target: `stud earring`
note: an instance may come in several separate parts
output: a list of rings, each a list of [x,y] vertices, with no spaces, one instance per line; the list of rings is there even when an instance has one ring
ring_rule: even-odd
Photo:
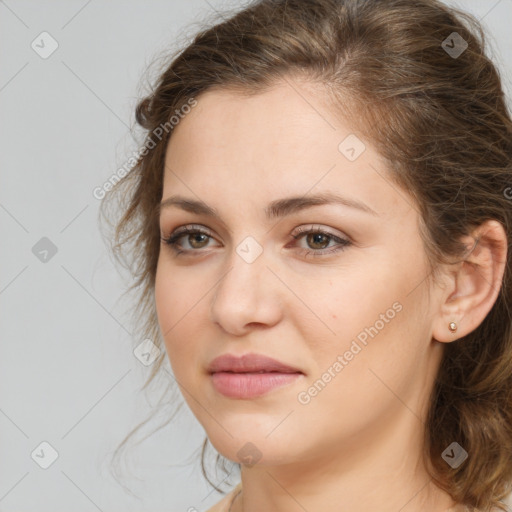
[[[449,328],[451,332],[455,332],[457,329],[457,324],[454,322],[450,322],[449,324]]]

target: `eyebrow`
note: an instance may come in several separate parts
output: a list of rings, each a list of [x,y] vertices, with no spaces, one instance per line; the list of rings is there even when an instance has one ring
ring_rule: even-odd
[[[298,196],[280,199],[272,201],[265,209],[265,216],[270,220],[277,218],[284,217],[311,207],[323,205],[337,204],[360,210],[371,215],[378,216],[378,214],[366,204],[357,200],[341,196],[328,192],[305,196]],[[172,206],[174,206],[191,213],[208,216],[216,219],[220,221],[221,219],[219,212],[202,201],[188,198],[178,195],[174,195],[162,201],[159,206],[159,212]]]

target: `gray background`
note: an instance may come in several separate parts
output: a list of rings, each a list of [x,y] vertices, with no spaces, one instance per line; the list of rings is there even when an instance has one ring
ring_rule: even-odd
[[[198,459],[204,432],[185,405],[174,422],[129,452],[123,483],[137,494],[138,498],[126,493],[109,472],[109,455],[130,429],[145,418],[159,395],[140,391],[150,369],[135,358],[126,301],[119,299],[126,285],[108,255],[97,226],[99,202],[91,192],[105,182],[138,147],[128,130],[134,123],[133,111],[147,65],[162,51],[175,46],[177,38],[188,37],[218,10],[238,7],[241,2],[212,0],[120,1],[0,1],[0,117],[1,170],[0,207],[2,238],[0,285],[1,334],[0,385],[0,512],[118,511],[187,511],[191,506],[202,512],[221,498],[202,478]],[[455,4],[483,18],[510,99],[512,90],[512,40],[510,36],[512,0],[461,0]],[[30,46],[46,30],[60,45],[50,57],[43,59]],[[43,263],[31,249],[46,236],[58,250]],[[50,442],[59,456],[47,470],[37,465],[51,454],[40,442]],[[165,408],[157,418],[165,419]]]

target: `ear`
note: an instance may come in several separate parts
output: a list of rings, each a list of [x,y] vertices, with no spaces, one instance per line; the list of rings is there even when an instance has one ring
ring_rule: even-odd
[[[446,288],[440,304],[440,309],[434,320],[432,336],[436,340],[442,342],[451,342],[468,334],[474,330],[482,323],[494,304],[499,294],[506,266],[507,250],[508,243],[506,233],[501,223],[495,220],[488,220],[473,231],[472,236],[464,237],[461,241],[466,244],[471,252],[460,262],[452,267],[448,280],[449,284]],[[455,322],[457,327],[454,333],[449,328],[450,322]]]

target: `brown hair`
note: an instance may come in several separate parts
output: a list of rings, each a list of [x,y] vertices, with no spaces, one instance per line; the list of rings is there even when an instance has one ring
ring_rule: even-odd
[[[107,218],[106,206],[114,196],[121,200],[115,211],[123,213],[113,224],[112,249],[117,258],[131,270],[139,297],[136,312],[141,335],[163,348],[154,305],[154,287],[160,240],[157,211],[162,192],[165,151],[172,132],[168,119],[194,98],[213,87],[226,88],[253,95],[294,74],[325,88],[326,97],[355,122],[387,161],[394,181],[414,196],[421,216],[421,233],[434,277],[439,264],[463,257],[466,247],[458,240],[487,219],[497,219],[506,230],[510,255],[511,228],[512,125],[497,69],[484,52],[487,48],[482,27],[473,16],[432,0],[264,0],[255,2],[225,20],[200,31],[190,43],[171,58],[150,93],[136,106],[136,121],[146,132],[145,146],[151,139],[153,148],[140,154],[134,167],[102,203],[103,217]],[[508,256],[500,294],[488,315],[474,331],[446,347],[433,392],[425,432],[425,460],[433,480],[457,502],[486,511],[493,506],[506,510],[502,500],[512,491],[512,403],[511,260]],[[440,455],[455,440],[470,454],[467,461],[453,470]],[[167,353],[163,349],[143,389],[160,373]],[[155,143],[155,129],[164,126],[168,127]],[[201,461],[204,476],[204,453],[208,439],[204,441]],[[454,48],[464,50],[458,56],[449,50]],[[123,440],[122,446],[138,427]]]

